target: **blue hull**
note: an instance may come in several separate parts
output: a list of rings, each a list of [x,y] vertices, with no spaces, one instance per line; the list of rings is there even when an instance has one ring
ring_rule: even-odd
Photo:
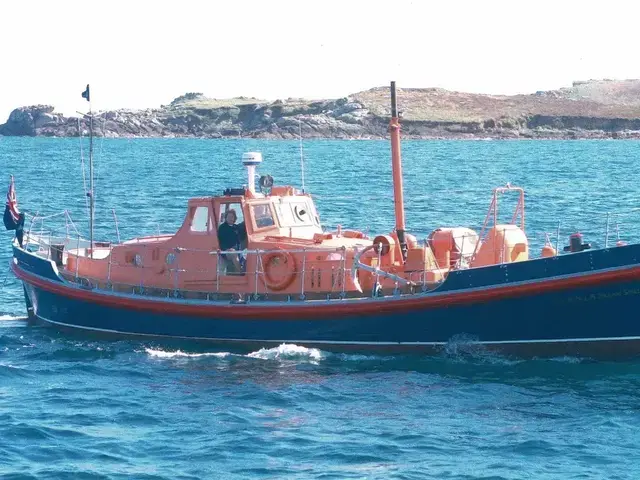
[[[177,338],[235,345],[241,348],[267,347],[286,342],[332,350],[434,352],[461,339],[463,344],[522,355],[581,355],[614,357],[640,354],[640,320],[636,315],[640,302],[640,245],[629,246],[451,273],[440,289],[430,293],[374,299],[315,301],[281,303],[269,302],[234,305],[224,302],[204,302],[158,299],[142,299],[138,296],[86,290],[63,280],[50,262],[14,247],[14,272],[22,279],[35,316],[42,321],[63,328],[79,329],[100,334],[163,338]]]

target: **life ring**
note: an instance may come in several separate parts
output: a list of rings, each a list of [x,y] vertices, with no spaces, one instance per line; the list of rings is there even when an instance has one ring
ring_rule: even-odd
[[[390,252],[392,248],[395,248],[395,239],[388,235],[379,235],[374,238],[373,243],[373,249],[375,253],[381,256],[386,256]]]
[[[295,279],[297,274],[297,263],[295,257],[289,252],[282,249],[265,254],[262,258],[263,270],[264,270],[263,281],[266,287],[273,291],[280,291],[289,287]],[[286,274],[282,275],[282,278],[274,278],[273,267],[281,263],[286,265]]]

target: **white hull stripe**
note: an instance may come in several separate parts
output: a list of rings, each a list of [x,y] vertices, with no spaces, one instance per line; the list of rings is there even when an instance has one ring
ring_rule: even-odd
[[[198,337],[126,332],[116,330],[82,326],[55,321],[37,315],[38,318],[47,323],[64,327],[112,334],[149,337],[161,337],[165,338],[217,342],[260,343],[275,343],[280,344],[284,343],[303,344],[350,345],[375,346],[444,346],[456,342],[455,340],[444,342],[371,342],[328,340],[275,340],[228,338]],[[552,339],[489,341],[461,341],[460,343],[467,345],[507,345],[561,343],[583,343],[613,341],[619,342],[640,340],[640,336],[630,336],[628,337],[604,337],[582,338]]]

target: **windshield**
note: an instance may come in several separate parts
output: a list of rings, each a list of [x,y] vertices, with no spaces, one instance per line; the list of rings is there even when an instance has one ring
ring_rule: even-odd
[[[257,228],[263,228],[270,227],[275,225],[275,223],[271,209],[269,204],[260,204],[252,206],[252,210],[255,223]]]

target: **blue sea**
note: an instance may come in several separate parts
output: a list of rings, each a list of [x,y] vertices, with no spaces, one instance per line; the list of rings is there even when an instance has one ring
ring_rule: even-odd
[[[242,355],[187,345],[172,348],[151,342],[97,341],[26,324],[21,285],[8,274],[11,234],[4,232],[0,244],[0,478],[5,479],[565,479],[640,479],[640,361],[606,362],[570,357],[528,360],[467,352],[454,343],[437,357],[344,355],[287,344]],[[543,246],[546,236],[562,248],[571,233],[580,231],[593,246],[640,240],[640,141],[404,141],[403,150],[407,228],[420,239],[439,226],[482,227],[493,187],[509,183],[526,187],[526,228],[534,254]],[[114,210],[122,237],[175,231],[184,217],[188,197],[222,193],[222,189],[246,184],[240,154],[260,150],[265,160],[259,172],[272,174],[277,184],[301,185],[300,145],[295,141],[173,139],[97,139],[95,148],[97,237],[115,240]],[[389,145],[384,141],[304,141],[305,189],[314,194],[323,225],[386,233],[394,227]],[[67,209],[81,233],[87,235],[87,217],[79,139],[0,138],[0,167],[2,186],[13,173],[21,210],[49,216]],[[499,212],[509,220],[514,199],[505,195]],[[46,219],[44,227],[65,226],[62,218]],[[81,145],[86,162],[88,144]]]

